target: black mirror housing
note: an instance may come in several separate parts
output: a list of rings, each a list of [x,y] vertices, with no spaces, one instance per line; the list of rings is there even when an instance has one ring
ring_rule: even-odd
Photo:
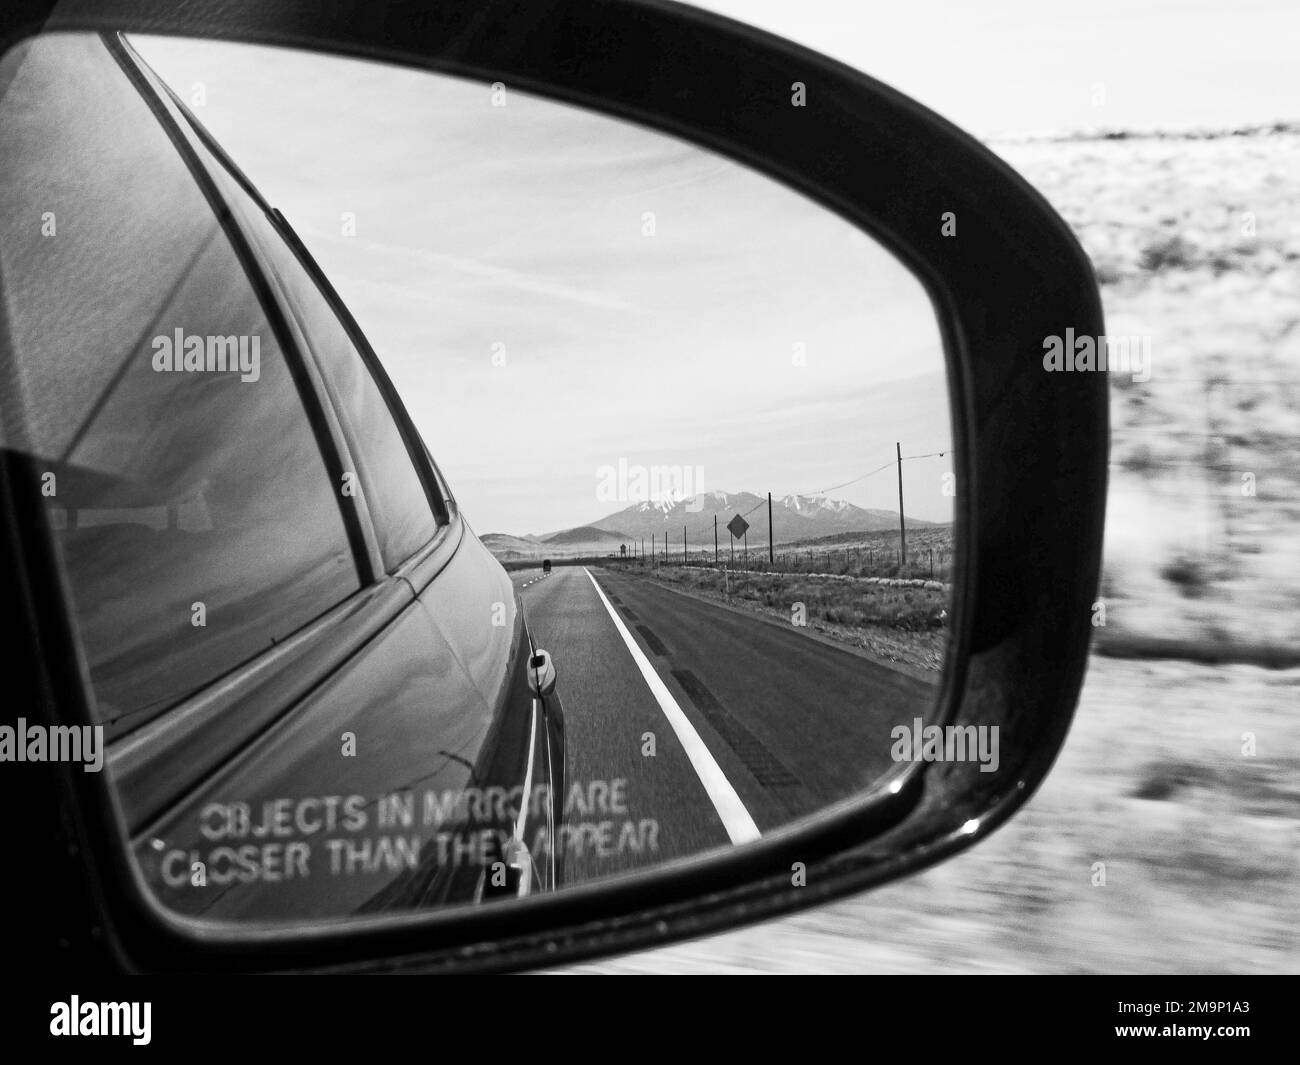
[[[15,877],[5,879],[13,911],[26,913],[17,955],[68,967],[85,964],[143,970],[236,970],[382,967],[464,971],[527,968],[664,942],[806,907],[909,874],[974,844],[1011,817],[1040,784],[1064,742],[1083,677],[1100,568],[1108,451],[1106,374],[1046,372],[1043,346],[1052,337],[1105,335],[1099,296],[1090,263],[1066,224],[1026,182],[981,144],[893,89],[823,56],[723,18],[659,1],[430,0],[421,4],[244,0],[177,6],[167,0],[14,0],[0,16],[0,46],[6,51],[30,33],[69,30],[195,36],[329,51],[509,85],[641,123],[723,153],[799,191],[874,236],[916,274],[931,296],[946,346],[955,438],[957,578],[939,721],[1001,729],[1000,769],[988,774],[977,763],[914,764],[871,791],[738,850],[672,862],[629,881],[586,885],[502,907],[364,918],[269,936],[235,928],[201,927],[150,904],[120,840],[115,802],[105,780],[63,764],[8,766],[2,780],[12,808],[31,811],[11,824],[12,845],[57,888],[32,890]],[[59,570],[47,546],[32,534],[40,493],[7,461],[0,469],[0,612],[13,647],[13,708],[64,725],[89,721],[73,634],[55,596]],[[792,864],[805,866],[805,885],[792,886]]]

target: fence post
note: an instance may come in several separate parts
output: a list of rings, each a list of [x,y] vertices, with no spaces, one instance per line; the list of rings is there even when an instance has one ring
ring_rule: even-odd
[[[899,514],[900,542],[899,563],[901,578],[903,560],[906,548],[902,475],[901,468],[901,443],[896,442],[896,448],[898,480]]]

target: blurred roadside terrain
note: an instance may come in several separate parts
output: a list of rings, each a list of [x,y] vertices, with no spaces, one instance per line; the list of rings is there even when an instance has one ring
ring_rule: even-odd
[[[1043,787],[1011,822],[975,848],[917,876],[807,913],[667,948],[571,967],[568,972],[1032,972],[1279,973],[1300,971],[1300,343],[1300,123],[1239,130],[1105,134],[997,141],[990,146],[1034,184],[1073,227],[1093,261],[1102,292],[1108,333],[1151,337],[1150,380],[1112,372],[1112,449],[1102,601],[1106,608],[1070,737]]]
[[[1300,294],[1300,127],[1299,123],[1251,130],[1147,135],[1113,134],[1100,138],[994,144],[995,149],[1042,191],[1074,229],[1091,258],[1102,289],[1107,333],[1151,337],[1151,378],[1144,383],[1112,371],[1112,443],[1105,574],[1106,626],[1098,631],[1098,648],[1109,653],[1138,652],[1156,641],[1173,641],[1179,654],[1300,664]]]

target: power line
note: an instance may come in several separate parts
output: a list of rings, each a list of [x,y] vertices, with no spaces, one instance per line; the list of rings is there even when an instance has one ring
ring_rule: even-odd
[[[880,472],[895,467],[896,458],[867,473],[848,481],[812,492],[806,493],[796,493],[802,495],[812,495],[825,494],[839,489],[866,479]],[[902,461],[948,455],[954,453],[953,449],[945,450],[918,455],[902,456]]]

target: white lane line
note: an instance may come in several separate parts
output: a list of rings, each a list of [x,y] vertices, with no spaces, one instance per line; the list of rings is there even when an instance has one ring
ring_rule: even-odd
[[[531,803],[533,779],[535,743],[537,728],[537,699],[533,698],[530,719],[530,739],[527,760],[527,766],[522,798],[515,827],[515,838],[523,843],[524,838],[526,815]]]
[[[761,833],[736,792],[650,662],[645,656],[589,571],[584,567],[586,573],[661,709],[682,745],[695,771],[714,806],[733,844],[738,844],[760,839]]]

